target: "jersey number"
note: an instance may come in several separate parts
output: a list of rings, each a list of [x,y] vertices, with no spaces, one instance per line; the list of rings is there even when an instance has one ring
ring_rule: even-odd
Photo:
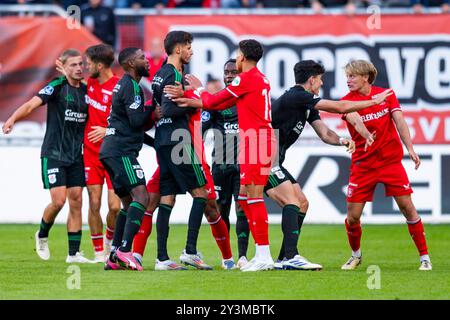
[[[262,92],[263,97],[264,95],[265,103],[265,120],[271,122],[271,111],[270,98],[269,93],[267,89],[263,89]]]

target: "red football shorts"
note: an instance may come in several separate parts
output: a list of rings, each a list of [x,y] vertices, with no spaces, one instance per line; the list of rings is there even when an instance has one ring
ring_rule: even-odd
[[[245,138],[246,142],[243,144],[239,143],[239,154],[238,159],[240,170],[240,185],[249,185],[253,184],[258,185],[266,185],[268,180],[273,163],[277,154],[277,143],[275,135],[272,132],[268,135],[261,135],[256,139],[251,139]]]
[[[150,179],[147,183],[146,187],[148,193],[155,193],[159,194],[160,192],[160,186],[159,188],[160,180],[160,167],[158,166]]]
[[[347,202],[371,202],[373,199],[373,194],[377,183],[381,183],[385,185],[385,196],[401,196],[413,193],[407,174],[401,162],[400,162],[373,169],[361,168],[357,166],[352,166],[350,174],[349,183],[347,193]]]
[[[84,159],[85,177],[86,185],[103,185],[106,178],[106,182],[108,190],[113,190],[112,183],[108,174],[106,170],[101,162],[98,157],[84,155]]]

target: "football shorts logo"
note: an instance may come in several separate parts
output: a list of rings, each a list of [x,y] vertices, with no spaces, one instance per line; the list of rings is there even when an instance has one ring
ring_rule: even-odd
[[[405,190],[409,190],[410,188],[410,184],[405,184],[407,185],[403,185],[403,186]]]
[[[353,188],[349,186],[347,190],[347,196],[348,198],[352,197],[354,189],[355,188]]]
[[[241,173],[240,176],[241,179],[244,179],[245,177],[245,173]]]
[[[203,111],[201,115],[201,118],[202,122],[206,122],[210,120],[210,116],[211,117],[209,112],[207,111]]]
[[[39,94],[51,95],[54,91],[54,87],[53,87],[49,85],[45,87],[39,91]]]
[[[56,174],[50,174],[48,177],[50,185],[51,184],[52,184],[56,183],[57,179],[56,178]]]
[[[239,76],[237,76],[232,82],[232,86],[237,86],[239,85],[241,80]]]
[[[139,179],[143,179],[144,178],[144,174],[143,170],[136,170],[136,174]]]

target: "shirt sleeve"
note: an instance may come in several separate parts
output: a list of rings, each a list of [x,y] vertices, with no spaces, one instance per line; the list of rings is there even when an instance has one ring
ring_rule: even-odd
[[[392,113],[396,111],[402,111],[398,100],[394,92],[393,93],[393,94],[387,98],[388,108],[389,106],[389,111]]]
[[[46,104],[51,100],[55,99],[57,96],[62,84],[65,79],[65,77],[58,77],[60,78],[56,78],[51,81],[43,88],[35,95],[43,100],[43,104]]]
[[[202,92],[201,96],[203,107],[203,109],[208,110],[223,110],[231,107],[236,105],[237,99],[233,94],[226,89],[224,89],[214,94],[211,94],[206,91]]]
[[[238,98],[248,92],[250,88],[250,84],[249,81],[246,81],[246,77],[238,76],[237,75],[230,85],[225,88],[225,90],[226,90],[232,94],[235,98]]]
[[[311,124],[315,121],[317,120],[321,120],[320,114],[319,111],[313,108],[310,113],[307,119],[308,123]]]

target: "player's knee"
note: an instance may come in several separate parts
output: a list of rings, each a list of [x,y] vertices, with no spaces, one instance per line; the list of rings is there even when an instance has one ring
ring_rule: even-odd
[[[90,198],[89,201],[89,205],[92,212],[96,212],[96,213],[100,211],[101,201],[101,199],[94,198]]]
[[[353,216],[351,215],[347,215],[347,222],[350,226],[360,224],[360,217]]]
[[[306,213],[309,207],[309,201],[305,198],[298,200],[299,206],[301,212]]]
[[[218,209],[216,205],[210,201],[207,201],[207,205],[206,203],[204,214],[208,222],[216,221],[220,216]]]
[[[113,202],[108,204],[109,212],[115,215],[117,215],[117,214],[120,210],[121,206],[119,201],[115,201]]]
[[[62,209],[66,201],[66,199],[64,198],[57,198],[52,201],[52,205],[54,208],[54,209],[58,211]]]

